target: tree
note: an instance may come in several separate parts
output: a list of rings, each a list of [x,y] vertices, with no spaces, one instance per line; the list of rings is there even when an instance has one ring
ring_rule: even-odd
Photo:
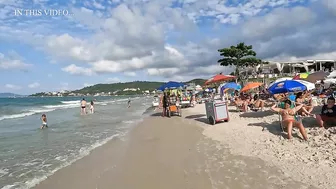
[[[243,67],[250,66],[256,66],[263,63],[260,59],[256,58],[256,52],[252,50],[252,45],[245,45],[245,43],[240,43],[235,46],[232,46],[228,48],[219,49],[218,52],[221,54],[219,55],[225,57],[217,61],[219,62],[221,66],[232,66],[232,65],[236,67],[235,72],[235,74],[239,80],[239,69]]]

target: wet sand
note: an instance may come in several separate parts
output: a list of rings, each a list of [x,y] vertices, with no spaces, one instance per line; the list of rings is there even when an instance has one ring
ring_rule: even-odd
[[[254,188],[258,189],[263,188],[315,188],[296,181],[285,175],[280,169],[270,166],[258,158],[235,155],[231,155],[229,147],[202,135],[205,125],[201,126],[194,120],[180,117],[164,118],[156,115],[147,118],[132,130],[126,141],[114,140],[92,151],[92,153],[69,166],[58,171],[53,175],[35,187],[37,189],[57,189],[61,188],[82,189],[108,189],[112,188],[119,189],[170,189],[174,188],[179,189],[189,189]],[[183,114],[187,117],[193,116],[195,112],[186,109]],[[234,122],[230,122],[226,124],[234,124]]]

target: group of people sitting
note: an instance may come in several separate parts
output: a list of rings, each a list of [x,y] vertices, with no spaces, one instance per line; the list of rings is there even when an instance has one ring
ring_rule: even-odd
[[[233,103],[244,112],[247,112],[249,108],[254,111],[261,110],[262,112],[265,106],[265,100],[261,99],[259,94],[253,94],[255,95],[242,93],[239,95],[240,94],[235,94],[234,98]]]
[[[262,94],[248,94],[240,93],[236,90],[233,102],[239,109],[246,113],[249,109],[255,111],[259,110],[263,111],[264,107],[270,104],[274,105],[270,109],[280,114],[282,118],[282,122],[283,128],[286,128],[288,134],[288,138],[292,138],[292,128],[297,127],[301,133],[304,139],[307,140],[307,135],[305,131],[304,127],[300,118],[305,117],[314,117],[319,125],[320,127],[324,128],[326,122],[332,122],[336,123],[336,109],[335,98],[331,95],[327,100],[327,102],[323,105],[321,113],[316,115],[312,113],[314,109],[314,105],[312,97],[312,93],[307,91],[303,92],[300,92],[295,95],[294,93],[281,94],[277,94],[272,96],[276,103],[274,104],[265,99],[266,98],[261,98]]]
[[[336,109],[335,98],[331,96],[327,99],[327,103],[322,106],[322,108],[321,113],[316,115],[311,113],[313,107],[309,105],[304,104],[305,101],[302,101],[302,96],[299,95],[301,98],[297,98],[295,105],[293,108],[293,103],[290,99],[286,99],[283,101],[284,105],[284,107],[280,107],[277,103],[272,106],[271,109],[276,112],[280,114],[282,118],[282,123],[283,127],[287,129],[288,137],[290,140],[292,137],[292,129],[293,127],[297,127],[305,140],[307,140],[307,135],[305,131],[304,126],[302,122],[297,116],[298,115],[312,115],[316,120],[320,127],[323,128],[325,127],[325,122],[327,122],[336,123]]]

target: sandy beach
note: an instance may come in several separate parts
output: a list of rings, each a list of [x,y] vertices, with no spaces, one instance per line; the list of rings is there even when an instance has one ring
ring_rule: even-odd
[[[184,117],[163,118],[159,115],[155,114],[147,118],[133,129],[126,140],[115,139],[94,150],[87,156],[67,167],[60,170],[34,188],[41,189],[76,188],[80,189],[93,188],[105,189],[113,187],[118,189],[131,188],[143,189],[172,188],[208,189],[233,188],[321,188],[330,188],[334,181],[328,179],[333,173],[329,164],[318,164],[314,159],[303,161],[296,158],[303,154],[309,154],[313,148],[311,143],[302,143],[297,139],[287,141],[267,130],[262,131],[261,127],[255,126],[249,126],[249,123],[259,123],[266,118],[249,118],[239,117],[239,113],[232,113],[230,122],[211,126],[205,123],[204,104],[184,110]],[[310,173],[313,169],[317,170]]]
[[[230,107],[230,122],[219,124],[212,127],[202,122],[206,121],[204,105],[200,105],[195,108],[190,110],[195,115],[193,119],[205,128],[203,134],[208,137],[214,140],[219,141],[223,144],[229,147],[231,153],[239,155],[255,157],[262,159],[269,165],[279,167],[285,175],[304,183],[320,188],[334,188],[336,181],[334,177],[336,174],[336,128],[332,127],[327,129],[321,129],[317,127],[317,124],[313,118],[304,118],[303,120],[309,139],[307,142],[302,141],[299,131],[295,130],[294,138],[291,140],[286,139],[286,134],[281,132],[279,125],[279,120],[278,115],[269,111],[261,112],[255,112],[241,113],[235,112],[233,107]],[[320,108],[315,107],[315,113],[320,113]]]

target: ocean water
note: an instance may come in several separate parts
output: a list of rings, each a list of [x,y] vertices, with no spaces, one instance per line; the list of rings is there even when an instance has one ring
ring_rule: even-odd
[[[144,113],[151,104],[152,98],[142,97],[132,97],[132,103],[131,108],[127,108],[128,97],[94,97],[98,100],[95,104],[95,113],[82,116],[80,114],[80,98],[76,97],[50,97],[46,98],[18,98],[12,99],[0,98],[0,188],[5,189],[30,188],[45,179],[59,169],[66,166],[88,154],[93,149],[117,137],[120,138],[124,137],[135,124],[143,119]],[[44,112],[47,116],[49,128],[40,130],[41,122],[40,118]]]

